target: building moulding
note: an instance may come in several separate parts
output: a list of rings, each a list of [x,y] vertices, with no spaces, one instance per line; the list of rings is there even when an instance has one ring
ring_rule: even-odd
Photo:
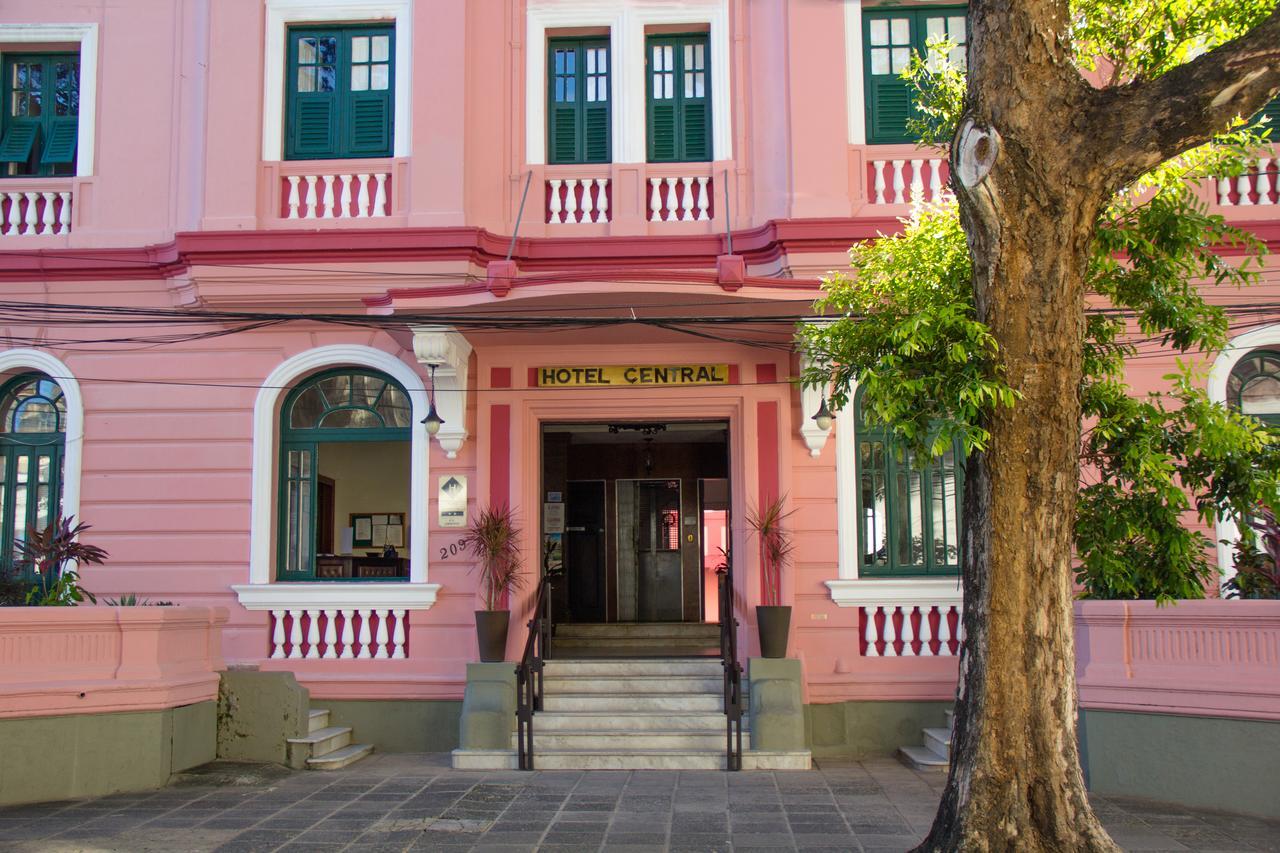
[[[468,366],[472,348],[466,338],[451,327],[443,326],[413,326],[413,343],[415,356],[420,363],[433,369],[433,392],[438,413],[443,421],[436,439],[449,459],[454,459],[468,436],[465,419],[468,388]]]

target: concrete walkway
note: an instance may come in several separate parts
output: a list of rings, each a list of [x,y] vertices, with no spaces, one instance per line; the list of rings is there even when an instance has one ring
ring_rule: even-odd
[[[819,770],[800,772],[625,771],[461,772],[449,769],[446,755],[377,754],[344,772],[293,772],[273,767],[214,764],[161,791],[32,806],[0,808],[0,849],[22,851],[402,851],[406,850],[545,851],[901,851],[910,848],[929,828],[944,777],[910,770],[890,759],[824,763]],[[1116,841],[1129,850],[1280,851],[1280,823],[1129,800],[1098,797],[1094,805]]]

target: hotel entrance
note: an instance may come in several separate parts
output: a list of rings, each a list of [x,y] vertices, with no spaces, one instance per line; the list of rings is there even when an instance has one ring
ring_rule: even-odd
[[[666,421],[662,422],[544,423],[542,427],[543,534],[559,546],[564,573],[553,589],[553,617],[557,625],[655,624],[690,625],[715,621],[716,567],[723,562],[728,524],[729,429],[726,421]]]

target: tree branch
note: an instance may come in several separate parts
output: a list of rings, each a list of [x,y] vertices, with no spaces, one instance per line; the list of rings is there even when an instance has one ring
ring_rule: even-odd
[[[1107,165],[1115,180],[1112,190],[1122,187],[1158,164],[1209,141],[1215,135],[1226,130],[1235,116],[1251,117],[1280,91],[1280,5],[1261,23],[1245,34],[1152,80],[1138,81],[1118,87],[1096,90],[1087,111],[1086,126],[1090,128],[1095,157]]]

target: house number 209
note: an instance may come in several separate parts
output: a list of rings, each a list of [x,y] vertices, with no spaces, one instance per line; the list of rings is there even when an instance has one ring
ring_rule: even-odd
[[[440,559],[444,560],[464,554],[466,550],[465,540],[458,540],[446,546],[444,545],[440,546]]]

